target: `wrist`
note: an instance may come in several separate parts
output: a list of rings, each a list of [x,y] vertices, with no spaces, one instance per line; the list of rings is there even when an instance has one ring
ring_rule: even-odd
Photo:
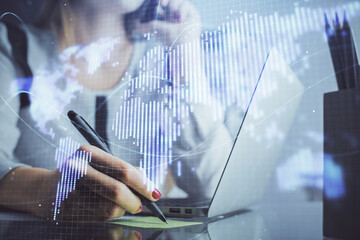
[[[51,211],[51,200],[55,198],[57,180],[58,178],[57,170],[52,170],[54,171],[39,168],[23,167],[19,167],[8,173],[1,181],[0,179],[0,205],[10,209],[26,212],[42,217],[48,218],[47,217]]]

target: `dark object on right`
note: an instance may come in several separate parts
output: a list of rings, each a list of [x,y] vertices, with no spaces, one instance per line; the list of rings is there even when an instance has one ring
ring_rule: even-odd
[[[338,86],[339,90],[350,88],[360,88],[360,67],[358,61],[355,44],[350,26],[348,20],[346,16],[346,12],[344,10],[344,19],[342,27],[337,12],[336,17],[333,23],[333,29],[330,25],[326,13],[325,16],[325,29],[328,42],[336,76]]]
[[[327,93],[324,96],[324,174],[323,209],[323,234],[325,237],[342,239],[360,239],[360,89],[346,89],[337,92]]]

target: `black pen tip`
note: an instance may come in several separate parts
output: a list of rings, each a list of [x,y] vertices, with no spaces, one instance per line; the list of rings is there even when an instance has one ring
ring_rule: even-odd
[[[163,214],[162,213],[160,217],[159,217],[164,223],[168,224],[167,220]]]
[[[69,110],[67,114],[70,119],[72,119],[78,115],[73,111],[71,109],[70,112]]]

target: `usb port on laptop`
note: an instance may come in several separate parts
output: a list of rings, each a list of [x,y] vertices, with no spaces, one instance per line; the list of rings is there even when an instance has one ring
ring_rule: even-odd
[[[192,209],[185,209],[185,213],[187,214],[191,214],[192,213]]]
[[[169,212],[172,213],[180,213],[180,208],[169,208]]]

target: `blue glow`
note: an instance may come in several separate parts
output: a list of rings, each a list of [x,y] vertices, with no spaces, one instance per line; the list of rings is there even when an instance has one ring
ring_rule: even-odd
[[[32,77],[30,78],[21,78],[17,79],[18,91],[22,91],[26,92],[30,91],[32,83],[33,83],[33,79]]]
[[[177,176],[180,177],[181,177],[181,161],[178,161],[177,164],[177,171],[178,169]]]
[[[326,154],[324,157],[324,193],[327,199],[336,199],[340,198],[345,195],[346,189],[345,190],[343,171],[341,167],[337,164],[334,161],[334,160],[331,155]]]

